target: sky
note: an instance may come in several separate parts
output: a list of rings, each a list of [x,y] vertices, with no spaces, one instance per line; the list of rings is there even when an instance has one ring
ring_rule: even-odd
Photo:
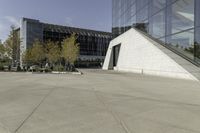
[[[111,24],[112,18],[111,11],[112,7],[111,4],[111,0],[0,0],[0,40],[5,41],[9,33],[11,24],[12,25],[16,25],[14,26],[19,27],[20,23],[20,18],[24,17],[28,18],[37,19],[41,21],[42,22],[54,24],[84,28],[103,31],[111,31]]]

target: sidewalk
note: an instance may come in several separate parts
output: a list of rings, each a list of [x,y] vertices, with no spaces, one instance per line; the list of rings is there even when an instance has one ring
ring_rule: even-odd
[[[83,69],[82,71],[85,75],[50,75],[14,73],[0,73],[0,125],[8,129],[11,133],[15,132],[20,133],[200,133],[200,83],[192,81],[172,79],[125,73],[119,73],[111,71],[94,70]],[[0,132],[3,133],[0,127]]]

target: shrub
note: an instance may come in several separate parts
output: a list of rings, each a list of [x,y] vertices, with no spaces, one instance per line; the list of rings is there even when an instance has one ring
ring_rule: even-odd
[[[53,70],[56,71],[64,71],[64,67],[62,65],[58,65],[54,67]]]
[[[4,67],[3,64],[0,64],[0,71],[4,71]]]
[[[17,72],[23,71],[22,70],[20,66],[17,66]]]
[[[45,68],[45,73],[46,73],[53,71],[49,68]]]

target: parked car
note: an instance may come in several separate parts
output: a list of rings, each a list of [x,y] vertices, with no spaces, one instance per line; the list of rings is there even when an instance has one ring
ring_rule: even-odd
[[[4,71],[10,71],[11,67],[10,66],[6,66],[5,64],[4,69]]]
[[[32,65],[34,66],[30,66],[29,71],[34,72],[41,70],[39,69],[41,68],[37,65]]]
[[[16,72],[17,71],[17,67],[11,67],[11,71]]]

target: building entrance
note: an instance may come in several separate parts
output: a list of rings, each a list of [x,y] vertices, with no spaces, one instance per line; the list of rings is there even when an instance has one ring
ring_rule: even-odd
[[[120,50],[121,44],[114,46],[113,49],[113,67],[117,66],[118,59]]]

